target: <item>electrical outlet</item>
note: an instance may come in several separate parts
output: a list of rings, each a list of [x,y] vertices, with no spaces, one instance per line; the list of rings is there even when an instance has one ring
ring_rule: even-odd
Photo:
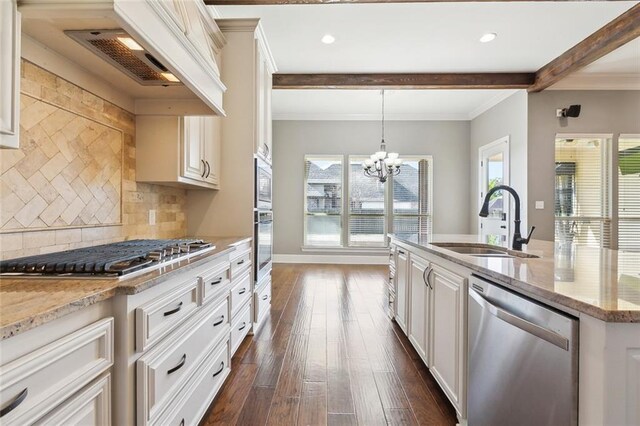
[[[542,210],[544,209],[544,201],[536,201],[535,204],[535,209]]]
[[[149,210],[149,225],[155,225],[156,223],[156,210]]]

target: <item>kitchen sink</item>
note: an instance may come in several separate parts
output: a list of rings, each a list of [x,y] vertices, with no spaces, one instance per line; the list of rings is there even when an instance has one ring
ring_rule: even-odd
[[[441,243],[432,243],[432,245],[458,253],[478,257],[487,257],[510,258],[518,257],[519,258],[539,258],[539,256],[527,253],[507,249],[502,247],[479,243],[450,243],[445,242]]]

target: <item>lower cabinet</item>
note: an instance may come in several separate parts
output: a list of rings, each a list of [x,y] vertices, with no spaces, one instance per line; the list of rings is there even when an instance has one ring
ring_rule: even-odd
[[[411,343],[431,372],[455,408],[460,418],[466,418],[466,305],[467,277],[472,273],[466,269],[427,252],[398,245],[396,251],[395,268],[395,287],[396,293],[395,320],[408,337]]]
[[[113,335],[114,323],[113,318],[104,318],[51,342],[0,367],[0,424],[5,425],[48,424],[64,424],[103,425],[110,424],[110,414],[111,410],[108,371],[113,362]],[[47,330],[30,330],[31,340],[40,341],[47,339]],[[20,350],[12,347],[14,341],[8,340],[2,344],[1,350],[10,352]],[[82,313],[77,313],[78,322],[82,321]],[[102,374],[102,379],[94,380]]]
[[[404,332],[408,334],[408,329],[407,325],[408,319],[409,284],[408,279],[408,255],[406,250],[399,248],[397,252],[396,269],[396,288],[395,319],[397,323]]]
[[[431,298],[431,292],[426,276],[429,272],[429,262],[418,256],[411,254],[409,263],[410,267],[409,281],[410,283],[410,305],[409,314],[408,335],[409,339],[425,363],[428,363],[429,348],[430,314],[431,308],[430,304]]]
[[[430,278],[430,282],[433,288],[432,294],[433,302],[431,308],[431,353],[429,366],[432,373],[451,401],[460,411],[465,412],[465,405],[463,390],[465,379],[465,358],[463,351],[466,347],[465,327],[463,321],[464,304],[466,300],[464,291],[467,279],[436,265],[432,265],[433,271]]]

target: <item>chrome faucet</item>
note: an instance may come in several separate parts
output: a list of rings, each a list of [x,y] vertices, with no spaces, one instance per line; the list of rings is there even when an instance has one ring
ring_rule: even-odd
[[[522,244],[528,244],[535,229],[534,225],[529,232],[527,237],[523,238],[521,234],[520,227],[521,220],[520,219],[520,199],[518,194],[512,187],[505,185],[498,185],[489,190],[486,195],[479,216],[482,217],[487,217],[489,214],[489,207],[490,197],[496,192],[502,190],[508,191],[514,197],[515,203],[515,226],[512,244],[512,249],[518,251],[522,251]]]

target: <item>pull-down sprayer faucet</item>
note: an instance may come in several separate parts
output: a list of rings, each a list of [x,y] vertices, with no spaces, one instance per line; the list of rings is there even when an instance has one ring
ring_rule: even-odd
[[[503,190],[508,191],[514,197],[515,203],[515,226],[512,245],[512,250],[522,251],[522,244],[528,244],[532,234],[535,229],[534,225],[529,232],[527,237],[523,238],[521,234],[520,227],[521,220],[520,219],[520,199],[518,194],[512,187],[505,185],[498,185],[489,190],[486,195],[479,216],[482,217],[487,217],[489,213],[489,204],[491,195],[498,191]]]

